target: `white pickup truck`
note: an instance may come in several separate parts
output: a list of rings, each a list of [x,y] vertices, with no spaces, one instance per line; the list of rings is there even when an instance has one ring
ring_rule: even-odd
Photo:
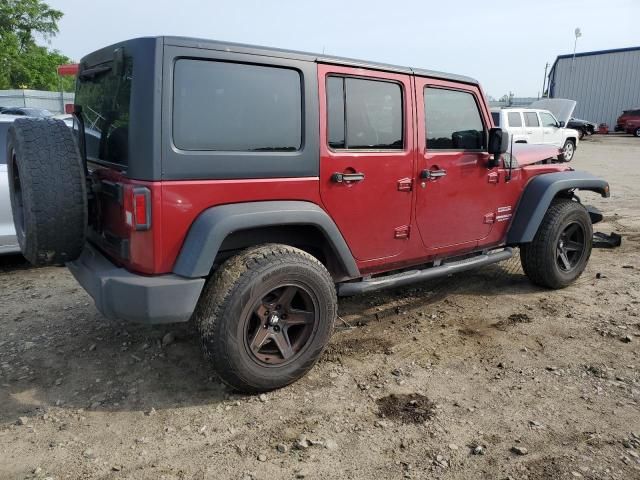
[[[556,146],[563,151],[557,156],[560,161],[568,162],[573,159],[580,137],[579,132],[565,127],[573,112],[576,102],[571,100],[557,99],[544,99],[533,103],[529,108],[510,107],[506,108],[493,108],[491,112],[495,126],[500,127],[511,135],[513,143],[547,144]]]

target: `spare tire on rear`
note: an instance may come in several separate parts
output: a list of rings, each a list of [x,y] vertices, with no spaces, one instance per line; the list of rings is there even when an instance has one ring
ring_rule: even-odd
[[[85,242],[87,219],[87,198],[84,168],[72,131],[63,121],[55,119],[23,118],[15,120],[8,133],[6,145],[10,196],[16,234],[23,254],[33,265],[55,265],[74,260],[80,256]]]

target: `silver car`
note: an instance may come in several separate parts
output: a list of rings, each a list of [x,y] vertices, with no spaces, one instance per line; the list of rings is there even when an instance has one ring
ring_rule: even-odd
[[[11,115],[0,114],[0,254],[15,253],[19,253],[20,251],[14,227],[10,202],[6,152],[6,138],[8,129],[14,120],[19,117]]]

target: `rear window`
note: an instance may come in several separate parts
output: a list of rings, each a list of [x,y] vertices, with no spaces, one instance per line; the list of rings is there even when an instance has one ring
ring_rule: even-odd
[[[123,165],[128,163],[129,112],[133,69],[133,59],[125,54],[121,72],[116,72],[111,69],[113,62],[92,67],[79,73],[74,104],[82,106],[82,113],[85,125],[85,136],[88,159],[108,162]],[[96,74],[87,75],[87,71],[92,71]]]
[[[11,124],[10,122],[0,122],[0,165],[7,163],[6,154],[6,147],[7,133],[9,128]]]
[[[174,71],[173,140],[176,147],[183,150],[208,151],[295,151],[300,149],[302,134],[302,109],[301,78],[299,72],[293,69],[213,61],[182,59],[176,62]]]
[[[522,120],[521,116],[519,112],[512,112],[508,113],[508,122],[510,127],[522,127]]]
[[[536,113],[534,112],[524,112],[525,124],[528,127],[538,127],[539,125],[539,121]]]

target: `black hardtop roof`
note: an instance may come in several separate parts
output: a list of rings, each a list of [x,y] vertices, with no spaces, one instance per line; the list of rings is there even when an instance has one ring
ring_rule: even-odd
[[[466,76],[422,69],[341,57],[268,47],[195,38],[171,36],[156,37],[162,39],[165,45],[179,46],[217,50],[293,59],[306,61],[373,69],[383,71],[416,75],[460,82],[476,85],[480,84],[477,80]]]

